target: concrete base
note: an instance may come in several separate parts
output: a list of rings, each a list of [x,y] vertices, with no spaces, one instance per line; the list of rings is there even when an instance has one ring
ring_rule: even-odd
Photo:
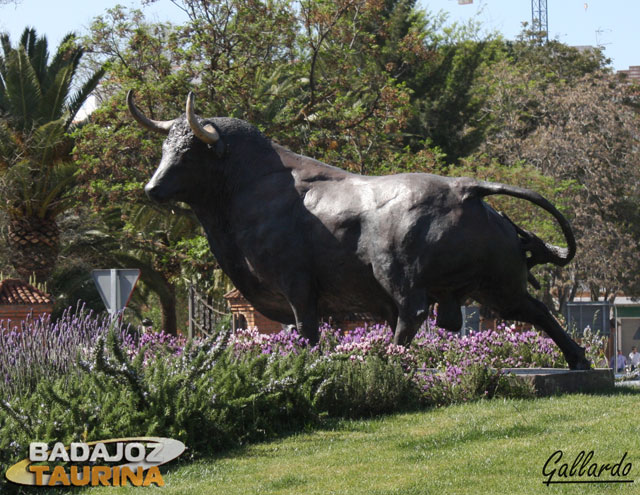
[[[612,370],[608,368],[600,368],[582,371],[557,368],[507,368],[503,370],[514,374],[523,380],[527,381],[532,384],[536,394],[539,397],[565,393],[579,393],[604,392],[613,390],[615,386],[614,381],[614,375]]]

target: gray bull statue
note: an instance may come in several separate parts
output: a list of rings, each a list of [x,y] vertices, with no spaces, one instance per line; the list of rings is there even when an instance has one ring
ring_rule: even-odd
[[[292,152],[266,138],[257,128],[241,120],[229,118],[200,118],[195,114],[193,94],[187,98],[186,114],[168,122],[148,119],[135,105],[130,91],[126,99],[132,115],[143,127],[167,135],[159,167],[144,189],[149,198],[159,202],[175,200],[189,204],[203,226],[211,249],[221,267],[254,308],[272,320],[296,325],[301,334],[313,343],[317,342],[319,316],[363,312],[387,321],[394,330],[394,343],[408,345],[425,319],[431,304],[438,303],[437,324],[451,331],[460,331],[462,320],[460,304],[470,297],[495,311],[506,319],[528,322],[545,331],[561,349],[571,369],[589,369],[584,350],[569,337],[543,303],[527,293],[527,282],[538,285],[530,270],[534,265],[550,262],[564,267],[575,255],[576,243],[569,223],[553,205],[537,193],[522,188],[464,178],[451,178],[422,173],[411,173],[377,177],[357,175]],[[548,245],[489,206],[482,198],[499,193],[530,201],[556,217],[569,248]]]

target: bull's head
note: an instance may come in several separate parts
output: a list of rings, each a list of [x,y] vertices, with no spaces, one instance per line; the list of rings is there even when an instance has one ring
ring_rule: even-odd
[[[151,180],[145,186],[145,192],[150,199],[161,202],[171,200],[176,200],[190,203],[193,198],[193,187],[203,183],[202,162],[204,158],[203,154],[213,153],[220,158],[224,153],[224,146],[217,130],[211,123],[202,124],[194,112],[194,96],[190,92],[187,98],[186,109],[186,116],[167,121],[158,121],[147,118],[137,107],[133,100],[133,92],[129,91],[127,95],[127,102],[129,110],[135,120],[146,129],[168,136],[163,145],[163,152],[161,161]]]

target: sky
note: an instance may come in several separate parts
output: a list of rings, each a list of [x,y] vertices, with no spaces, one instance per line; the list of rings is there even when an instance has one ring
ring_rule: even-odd
[[[549,37],[570,45],[577,46],[587,45],[604,47],[606,56],[612,60],[612,66],[618,71],[633,65],[640,65],[640,33],[638,21],[640,17],[640,0],[548,0]],[[141,8],[141,1],[127,0],[114,1],[104,0],[19,0],[17,4],[0,5],[0,31],[9,32],[15,43],[26,25],[34,26],[38,33],[46,35],[52,48],[64,35],[71,30],[83,35],[93,18],[118,3],[128,7]],[[442,12],[447,14],[449,22],[464,22],[473,18],[480,22],[483,30],[489,32],[499,31],[506,39],[514,39],[521,30],[522,22],[531,22],[531,0],[475,0],[469,5],[460,5],[457,0],[418,0],[419,6],[433,13]],[[144,8],[150,20],[180,22],[185,19],[185,14],[168,0],[159,0],[154,5]]]

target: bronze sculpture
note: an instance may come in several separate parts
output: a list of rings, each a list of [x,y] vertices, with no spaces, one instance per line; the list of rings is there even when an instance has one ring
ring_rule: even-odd
[[[498,312],[503,318],[528,322],[545,331],[561,349],[571,369],[589,369],[584,350],[569,337],[543,303],[528,294],[527,283],[538,284],[529,271],[534,265],[550,262],[564,267],[575,255],[576,245],[571,226],[558,210],[542,196],[527,189],[466,178],[451,178],[421,173],[377,177],[357,175],[292,152],[270,141],[248,122],[229,118],[200,118],[194,113],[192,93],[187,99],[186,114],[171,121],[156,121],[146,118],[135,105],[131,91],[126,98],[131,114],[143,127],[166,135],[161,163],[144,190],[153,201],[177,200],[189,204],[203,226],[213,254],[236,286],[258,311],[276,321],[295,324],[303,336],[316,343],[319,316],[356,312],[368,313],[388,321],[394,331],[394,343],[408,345],[427,315],[429,305],[438,302],[437,325],[452,331],[459,331],[462,321],[460,305],[468,296]],[[548,245],[489,206],[481,198],[495,194],[505,194],[530,201],[554,215],[562,230],[569,248]]]

